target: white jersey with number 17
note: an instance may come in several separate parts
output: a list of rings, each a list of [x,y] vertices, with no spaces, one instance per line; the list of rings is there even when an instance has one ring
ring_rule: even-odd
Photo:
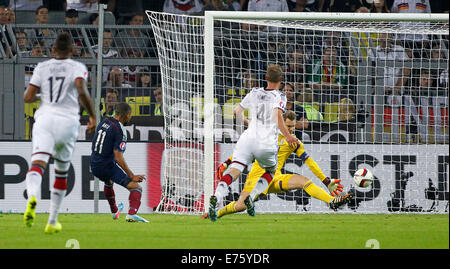
[[[77,78],[81,78],[87,81],[88,73],[86,66],[81,63],[71,59],[51,59],[38,64],[33,73],[30,84],[40,88],[40,94],[41,104],[35,115],[36,120],[41,114],[50,114],[73,118],[79,120],[79,110],[78,93],[75,85],[75,81]]]
[[[277,144],[278,132],[279,132],[277,123],[274,117],[274,109],[280,109],[283,113],[285,110],[287,100],[285,95],[278,90],[270,90],[263,88],[253,88],[251,92],[246,95],[240,104],[241,107],[250,111],[250,123],[246,132],[248,136],[254,139],[257,139],[258,143],[271,144]]]

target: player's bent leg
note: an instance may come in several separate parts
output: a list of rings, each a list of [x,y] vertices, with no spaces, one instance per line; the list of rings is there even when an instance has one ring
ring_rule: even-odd
[[[47,161],[41,160],[33,160],[31,169],[27,172],[26,179],[26,185],[28,198],[27,205],[24,215],[24,224],[28,227],[32,227],[36,216],[35,211],[37,204],[37,197],[40,187],[42,180],[42,176],[45,171],[49,157],[48,155],[42,157],[47,158]]]
[[[217,212],[217,218],[220,218],[226,215],[227,215],[243,211],[247,208],[244,202],[245,200],[249,195],[249,194],[250,193],[242,191],[240,196],[238,200],[239,201],[235,201],[231,202]]]
[[[332,196],[326,191],[315,184],[310,180],[305,184],[305,185],[303,188],[310,196],[325,202],[328,203],[335,197]]]
[[[238,178],[241,173],[245,167],[236,167],[236,165],[233,166],[233,162],[230,168],[229,169],[223,176],[218,184],[214,194],[217,198],[219,203],[219,208],[221,205],[223,197],[226,197],[228,194],[228,186],[237,178]]]
[[[123,209],[123,203],[121,203],[117,206],[115,198],[115,192],[113,186],[114,182],[110,181],[112,180],[108,180],[104,182],[104,194],[109,204],[113,219],[118,219],[120,214]]]
[[[126,221],[131,222],[141,222],[148,223],[149,221],[137,215],[137,212],[140,206],[141,202],[142,192],[142,187],[136,182],[132,182],[132,181],[125,187],[130,191],[129,198],[129,209],[128,213],[126,217]]]
[[[254,201],[259,195],[267,190],[273,179],[276,167],[277,166],[267,169],[266,167],[266,172],[259,178],[254,188],[250,193],[250,195],[246,198],[244,202],[247,208],[247,212],[250,216],[254,216],[255,214],[255,210]]]
[[[217,186],[214,195],[210,197],[208,212],[208,216],[211,221],[214,222],[217,220],[218,214],[218,208],[222,206],[224,197],[228,195],[228,187],[235,179],[239,177],[239,176],[246,166],[238,162],[232,162],[229,169],[225,175],[221,179],[221,180]]]
[[[68,173],[70,166],[70,161],[55,160],[55,179],[53,187],[51,193],[51,197],[49,213],[48,226],[54,228],[48,228],[46,227],[45,231],[47,234],[49,230],[51,232],[49,233],[58,232],[61,230],[61,226],[58,221],[58,214],[62,203],[67,191],[67,181]]]

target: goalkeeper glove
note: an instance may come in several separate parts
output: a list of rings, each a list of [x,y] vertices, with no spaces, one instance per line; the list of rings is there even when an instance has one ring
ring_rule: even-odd
[[[343,185],[339,184],[341,181],[341,179],[331,179],[328,177],[326,177],[323,181],[323,182],[327,187],[332,196],[338,196],[343,190]]]
[[[217,169],[217,178],[220,180],[223,176],[223,174],[231,163],[232,162],[231,158],[232,157],[228,158],[225,162],[221,163]]]

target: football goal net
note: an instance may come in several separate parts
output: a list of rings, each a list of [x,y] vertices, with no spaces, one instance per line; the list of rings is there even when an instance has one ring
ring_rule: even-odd
[[[266,86],[265,73],[269,64],[279,64],[283,70],[283,84],[281,90],[288,99],[287,108],[297,114],[295,135],[303,142],[306,151],[327,177],[343,179],[344,193],[353,188],[356,196],[341,212],[378,213],[401,212],[447,212],[449,183],[448,88],[448,63],[449,19],[447,14],[287,13],[265,12],[229,12],[207,11],[204,16],[186,16],[147,11],[156,40],[162,80],[165,127],[165,147],[163,156],[161,201],[157,210],[163,212],[194,214],[204,213],[216,185],[215,171],[218,165],[232,155],[234,147],[245,126],[234,118],[233,110],[253,87]],[[257,213],[331,212],[327,205],[300,189],[261,196],[255,203]],[[318,186],[325,187],[299,156],[292,153],[281,170],[285,174],[301,174],[313,180]],[[366,189],[354,185],[353,173],[360,168],[370,169],[376,179]],[[225,203],[236,200],[243,187],[250,165],[241,177],[230,185],[230,191]]]

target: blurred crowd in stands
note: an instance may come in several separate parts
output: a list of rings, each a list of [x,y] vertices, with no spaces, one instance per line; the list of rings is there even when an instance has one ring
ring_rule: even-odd
[[[107,11],[113,15],[115,25],[143,26],[149,24],[145,10],[159,11],[176,14],[202,15],[206,10],[240,11],[317,12],[395,13],[448,13],[448,2],[435,0],[150,0],[0,0],[0,38],[5,58],[10,58],[17,54],[23,57],[43,57],[52,56],[51,45],[57,34],[56,30],[35,28],[31,29],[15,28],[16,47],[12,46],[5,26],[16,24],[16,13],[26,11],[35,13],[35,24],[47,24],[52,15],[58,12],[64,12],[65,16],[59,23],[69,25],[82,23],[79,19],[82,14],[86,19],[82,24],[98,25],[98,3],[107,4]],[[340,32],[329,32],[324,35],[324,39],[320,46],[299,46],[286,56],[284,67],[286,74],[284,88],[289,98],[289,107],[299,112],[298,128],[308,128],[308,122],[324,120],[324,107],[309,105],[317,101],[321,105],[327,103],[341,103],[339,116],[333,120],[348,120],[355,116],[355,93],[357,82],[357,60],[349,44],[344,42]],[[144,66],[106,66],[103,71],[104,99],[104,115],[114,114],[112,103],[125,100],[121,90],[128,88],[127,97],[135,95],[139,97],[150,96],[147,111],[140,111],[145,115],[162,115],[162,94],[159,70]],[[448,68],[435,70],[425,69],[393,68],[385,67],[385,96],[400,96],[404,94],[416,96],[448,96]],[[447,48],[443,48],[442,40],[430,36],[397,38],[400,42],[394,42],[394,37],[387,33],[381,33],[376,36],[376,47],[367,51],[367,59],[401,60],[417,58],[442,59],[449,60],[443,52],[448,49],[448,40],[444,40]],[[137,27],[115,31],[105,28],[103,47],[103,58],[157,58],[156,47],[151,30]],[[86,28],[90,46],[77,30],[70,30],[75,42],[74,58],[88,58],[97,53],[97,30],[93,28]],[[256,74],[246,72],[239,74],[242,88],[249,89],[256,84]],[[27,76],[32,75],[33,65],[26,68]],[[239,91],[239,93],[233,92],[233,96],[243,95],[247,91]],[[321,94],[325,88],[328,94]],[[148,89],[140,92],[136,89]]]

